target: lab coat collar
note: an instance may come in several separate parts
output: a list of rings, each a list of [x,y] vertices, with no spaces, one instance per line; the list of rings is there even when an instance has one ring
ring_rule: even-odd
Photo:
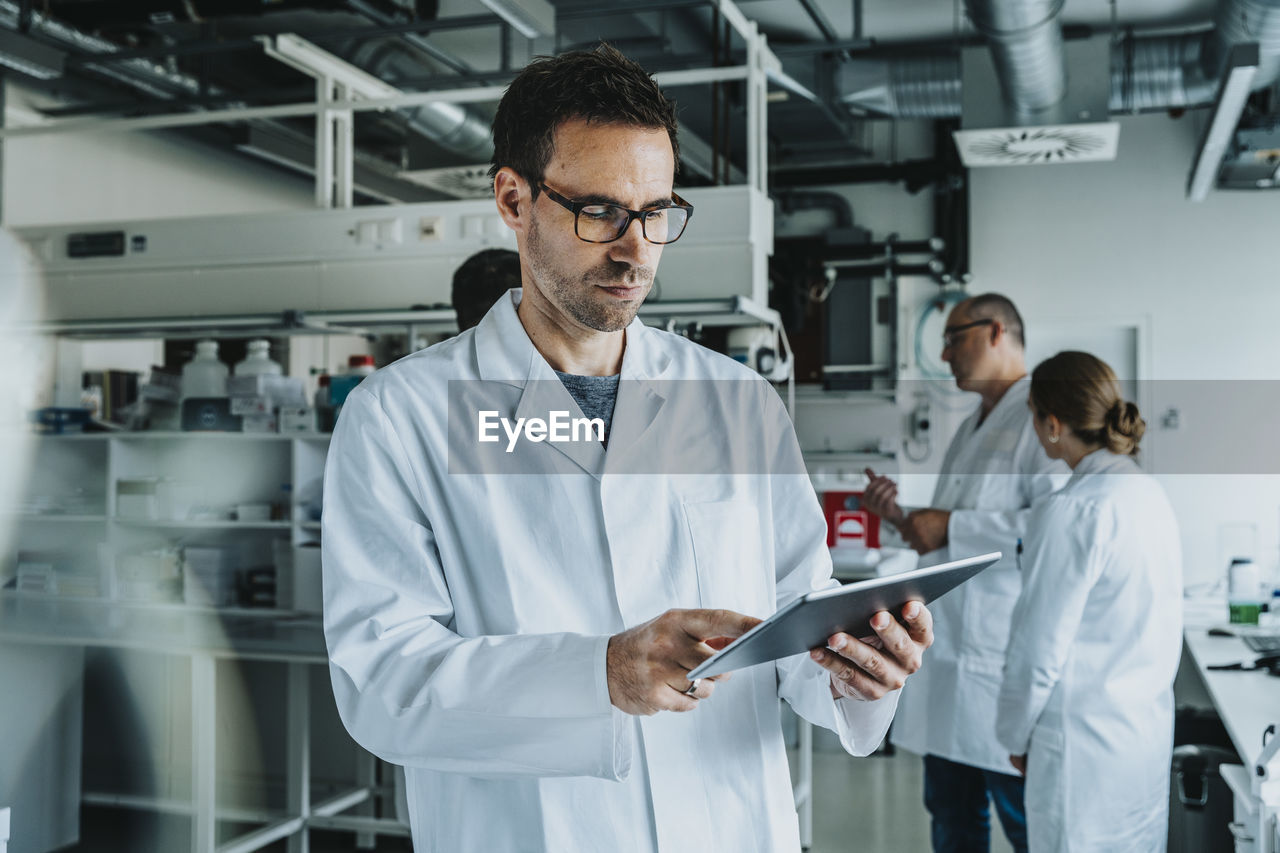
[[[971,416],[973,425],[972,433],[979,433],[990,424],[996,422],[1001,422],[1015,407],[1025,407],[1029,398],[1030,384],[1030,376],[1024,376],[1009,387],[988,414],[983,419],[980,406]]]
[[[1072,481],[1089,474],[1109,474],[1132,473],[1138,472],[1137,466],[1132,457],[1114,453],[1103,447],[1088,454],[1078,463],[1073,471]]]
[[[531,380],[556,378],[553,370],[533,345],[516,312],[522,297],[522,288],[511,290],[495,304],[478,325],[475,332],[474,343],[480,378],[487,381],[497,381],[521,387]],[[637,316],[626,329],[626,343],[620,377],[625,380],[662,379],[671,366],[671,356],[659,343],[657,334],[649,330]]]
[[[1002,414],[1012,408],[1017,407],[1025,409],[1028,403],[1031,381],[1029,376],[1024,376],[1017,380],[1009,387],[988,416],[989,421],[998,413]]]
[[[496,303],[476,328],[474,343],[480,380],[499,382],[522,388],[523,392],[514,414],[515,418],[544,416],[551,409],[580,411],[552,368],[532,343],[516,312],[522,295],[522,289],[513,289]],[[671,360],[657,334],[649,330],[637,316],[625,330],[626,342],[609,442],[610,447],[619,449],[610,455],[612,459],[634,445],[656,420],[666,397],[653,380],[661,378],[670,370]],[[566,455],[588,473],[599,478],[604,469],[605,451],[598,443],[547,443]]]

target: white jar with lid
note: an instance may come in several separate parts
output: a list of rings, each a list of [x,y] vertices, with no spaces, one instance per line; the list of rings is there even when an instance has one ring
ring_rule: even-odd
[[[269,356],[270,342],[265,339],[250,340],[247,346],[248,352],[247,357],[235,365],[234,376],[264,375],[282,375],[283,370],[280,364],[272,360]]]
[[[211,340],[197,341],[195,357],[183,367],[181,390],[183,398],[227,397],[227,380],[229,371],[226,365],[218,359],[218,342]]]
[[[1237,624],[1248,624],[1257,625],[1262,602],[1260,573],[1256,565],[1250,558],[1238,557],[1232,560],[1228,574],[1228,590],[1229,622]]]

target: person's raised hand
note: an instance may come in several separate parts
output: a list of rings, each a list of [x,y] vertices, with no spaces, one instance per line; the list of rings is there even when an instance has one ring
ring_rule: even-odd
[[[863,470],[869,481],[861,500],[863,507],[896,527],[900,526],[905,517],[905,513],[897,502],[898,489],[896,483],[889,478],[878,474],[869,467]]]

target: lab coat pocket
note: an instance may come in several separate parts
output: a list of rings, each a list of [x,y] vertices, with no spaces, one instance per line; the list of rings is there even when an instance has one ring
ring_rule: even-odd
[[[772,571],[766,571],[757,508],[753,503],[739,500],[702,502],[684,502],[683,507],[691,538],[699,595],[699,606],[705,608],[727,609],[748,615],[763,617],[772,612]]]

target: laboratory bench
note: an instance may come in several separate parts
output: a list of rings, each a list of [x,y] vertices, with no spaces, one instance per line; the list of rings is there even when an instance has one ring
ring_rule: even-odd
[[[1266,668],[1251,670],[1215,670],[1207,667],[1253,661],[1259,656],[1237,636],[1215,636],[1208,633],[1212,627],[1227,628],[1227,605],[1223,599],[1188,601],[1184,610],[1184,656],[1199,677],[1244,765],[1223,765],[1220,772],[1235,796],[1235,821],[1232,825],[1237,853],[1280,853],[1280,831],[1277,827],[1277,815],[1280,811],[1280,761],[1274,756],[1279,740],[1268,749],[1263,746],[1276,736],[1275,727],[1280,729],[1280,677],[1272,676]],[[1264,779],[1257,770],[1260,763],[1268,770]]]

